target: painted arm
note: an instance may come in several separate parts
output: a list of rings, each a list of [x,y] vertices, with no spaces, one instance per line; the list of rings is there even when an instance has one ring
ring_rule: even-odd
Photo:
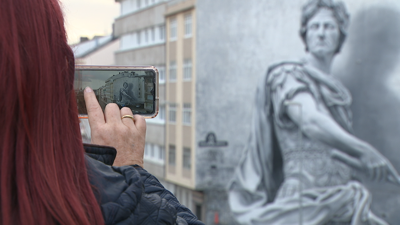
[[[400,184],[397,172],[388,160],[369,144],[359,139],[346,131],[329,116],[319,111],[316,102],[310,93],[304,92],[296,95],[292,100],[292,101],[301,105],[301,111],[299,105],[287,105],[287,113],[291,120],[295,122],[306,136],[310,138],[321,142],[331,146],[336,149],[332,153],[332,157],[360,170],[367,170],[368,175],[375,180],[385,179]]]

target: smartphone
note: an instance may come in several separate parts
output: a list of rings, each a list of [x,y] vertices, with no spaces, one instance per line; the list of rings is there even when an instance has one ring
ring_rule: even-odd
[[[92,88],[103,111],[108,103],[116,103],[120,108],[127,107],[131,109],[133,114],[139,114],[147,118],[153,118],[157,116],[159,108],[158,78],[159,74],[157,69],[153,66],[110,66],[76,65],[75,68],[74,91],[75,91],[78,108],[79,118],[87,118],[87,111],[83,93],[85,88],[88,87]]]

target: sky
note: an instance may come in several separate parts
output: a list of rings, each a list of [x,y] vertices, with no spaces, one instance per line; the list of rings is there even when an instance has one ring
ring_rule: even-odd
[[[120,4],[115,2],[115,0],[60,0],[62,9],[63,9],[65,20],[65,25],[67,30],[68,38],[68,43],[71,44],[78,43],[81,36],[85,36],[91,39],[94,35],[107,35],[112,33],[112,25],[115,18],[119,16],[120,12]]]

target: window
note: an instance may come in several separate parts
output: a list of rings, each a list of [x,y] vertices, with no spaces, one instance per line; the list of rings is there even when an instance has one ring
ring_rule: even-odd
[[[121,51],[123,49],[130,48],[128,47],[130,43],[129,44],[130,35],[123,35],[122,37],[121,35],[120,43],[120,47]]]
[[[141,31],[138,31],[137,34],[137,45],[140,46],[141,44]]]
[[[141,0],[136,0],[137,4],[137,9],[140,9],[141,7]]]
[[[192,76],[192,63],[191,59],[186,59],[184,60],[183,71],[184,74],[183,79],[186,81],[190,81]]]
[[[185,38],[193,36],[192,35],[192,15],[190,14],[186,14],[184,18],[185,28]]]
[[[162,66],[158,67],[159,73],[159,82],[160,84],[165,83],[165,67],[160,67]]]
[[[155,41],[155,29],[153,26],[151,29],[151,42],[154,43]]]
[[[144,44],[147,44],[149,42],[149,38],[148,35],[149,37],[148,33],[148,29],[145,29],[144,32]]]
[[[160,117],[158,118],[163,121],[165,120],[165,105],[160,105],[159,110],[159,115],[156,117]]]
[[[165,148],[166,147],[155,144],[147,143],[145,145],[144,159],[153,163],[160,164],[164,164],[165,162]]]
[[[134,12],[136,9],[136,7],[134,3],[134,0],[125,0],[127,1],[122,1],[121,4],[121,15],[125,15],[131,12]]]
[[[136,47],[137,44],[136,33],[129,33],[131,34],[126,34],[121,37],[120,48],[120,50],[123,50],[132,48]]]
[[[183,148],[183,168],[190,170],[191,168],[191,150],[192,149],[184,147],[186,148]]]
[[[159,146],[159,155],[158,153],[159,159],[163,161],[165,158],[165,147],[163,146]]]
[[[150,155],[149,150],[149,144],[145,144],[145,148],[144,155],[146,157]]]
[[[159,148],[160,146],[156,144],[154,144],[153,147],[154,154],[152,156],[154,160],[158,160],[159,156],[158,158],[159,151]]]
[[[155,153],[154,152],[154,148],[153,144],[149,144],[150,156],[151,157],[153,158]]]
[[[170,103],[169,106],[169,122],[174,123],[176,122],[176,104],[172,103]]]
[[[169,72],[169,81],[171,82],[175,82],[176,80],[176,63],[177,62],[173,61],[171,63],[170,61]]]
[[[183,124],[186,125],[190,125],[191,123],[191,104],[187,103],[186,102],[183,106]]]
[[[174,145],[170,145],[169,147],[168,160],[168,164],[172,166],[175,166],[176,164],[176,150]]]
[[[164,35],[165,29],[164,25],[159,27],[150,27],[140,30],[137,31],[133,33],[124,34],[121,38],[120,50],[122,50],[141,47],[145,45],[161,43],[164,42]]]
[[[170,37],[171,41],[176,40],[177,36],[177,22],[176,18],[172,18],[171,20],[170,18]]]
[[[164,124],[165,122],[165,105],[159,105],[159,109],[158,114],[156,117],[151,120],[147,121],[150,123],[154,123],[152,122],[156,123],[160,124],[160,123]]]
[[[165,39],[165,25],[161,25],[160,27],[159,25],[159,37],[160,41],[164,41]]]

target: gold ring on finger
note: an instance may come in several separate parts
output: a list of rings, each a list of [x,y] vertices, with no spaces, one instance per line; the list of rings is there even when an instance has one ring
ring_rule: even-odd
[[[121,117],[121,121],[123,118],[130,118],[134,121],[135,121],[134,117],[130,115],[125,115]]]

